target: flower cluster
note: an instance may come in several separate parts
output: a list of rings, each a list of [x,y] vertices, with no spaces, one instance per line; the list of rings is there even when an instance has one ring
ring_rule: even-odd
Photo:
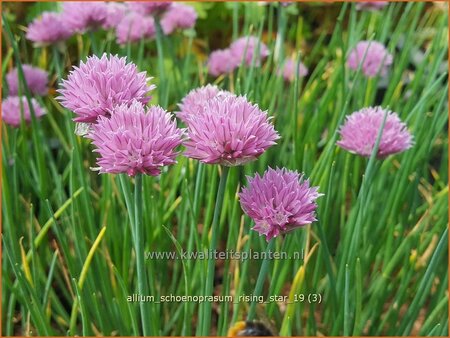
[[[286,59],[283,65],[283,68],[278,70],[278,75],[282,75],[285,80],[285,81],[292,82],[295,80],[296,76],[297,66],[298,68],[298,77],[304,77],[308,74],[308,70],[304,64],[300,62],[298,66],[296,61],[292,59]]]
[[[348,67],[353,70],[358,70],[360,65],[364,75],[368,77],[373,77],[379,74],[385,76],[393,61],[393,57],[380,42],[374,41],[360,41],[350,53],[347,60]]]
[[[81,62],[79,67],[75,67],[70,73],[67,80],[62,81],[61,88],[57,91],[61,94],[58,98],[62,105],[76,114],[74,121],[88,123],[95,123],[99,116],[110,116],[114,106],[122,104],[130,104],[134,99],[145,104],[152,98],[148,95],[155,87],[147,84],[148,79],[146,72],[138,72],[135,64],[126,62],[126,58],[105,54],[100,58],[93,56],[89,57],[85,63]]]
[[[48,90],[48,74],[45,70],[38,68],[32,66],[25,63],[22,67],[26,84],[28,88],[33,95],[43,96],[47,94]],[[19,92],[19,80],[18,69],[14,68],[6,75],[6,79],[8,84],[9,91],[9,95],[17,96]],[[24,94],[24,92],[21,93]]]
[[[33,109],[36,119],[46,114],[44,110],[34,98],[31,99],[32,108],[30,108],[27,98],[24,96],[19,97],[15,96],[11,96],[2,101],[2,120],[6,123],[14,127],[19,127],[23,116],[24,121],[28,123],[31,122],[32,116],[31,109]]]
[[[257,173],[254,178],[248,176],[248,187],[243,188],[239,195],[242,208],[245,213],[254,220],[255,225],[252,229],[267,237],[267,241],[279,235],[316,221],[315,212],[316,206],[316,199],[322,195],[318,191],[318,187],[310,187],[309,181],[304,179],[304,176],[295,171],[291,171],[284,169],[275,169],[269,168],[262,177]]]
[[[389,155],[402,152],[412,147],[413,143],[413,138],[407,129],[406,124],[402,122],[396,113],[384,109],[380,107],[368,107],[360,110],[347,117],[346,121],[339,131],[341,138],[336,144],[352,153],[366,157],[370,157],[376,143],[377,138],[385,116],[387,114],[377,153],[377,158],[383,158]]]
[[[41,16],[37,18],[28,26],[26,36],[27,39],[34,42],[36,46],[45,46],[55,44],[63,41],[69,38],[72,34],[71,30],[66,26],[64,19],[60,13],[48,12],[44,12]]]
[[[248,36],[246,37],[241,37],[232,43],[229,48],[214,51],[210,54],[207,65],[208,65],[208,70],[211,75],[216,76],[233,72],[238,67],[243,63],[247,66],[253,65],[259,67],[265,58],[269,55],[269,48],[255,36]]]

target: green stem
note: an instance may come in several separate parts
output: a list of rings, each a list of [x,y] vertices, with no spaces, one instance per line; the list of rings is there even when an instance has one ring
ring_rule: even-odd
[[[223,166],[222,169],[222,174],[220,178],[219,186],[216,198],[215,208],[213,218],[213,222],[211,228],[211,239],[209,249],[213,254],[216,251],[219,229],[219,221],[223,204],[226,184],[229,171],[229,167]],[[208,255],[208,264],[205,291],[205,296],[211,296],[213,293],[213,289],[215,270],[215,258]],[[202,323],[201,327],[202,329],[201,336],[208,336],[210,332],[211,320],[211,313],[212,307],[210,302],[205,302],[203,308]]]
[[[261,295],[264,283],[269,267],[270,260],[268,256],[273,249],[276,239],[274,238],[270,240],[267,246],[264,259],[262,263],[261,267],[255,287],[253,295],[254,299],[255,299]],[[253,321],[255,317],[256,311],[256,306],[257,302],[255,300],[251,303],[247,318],[247,321]]]
[[[135,235],[134,240],[136,259],[136,264],[138,283],[138,293],[144,297],[148,295],[148,291],[147,284],[144,261],[144,230],[142,222],[142,174],[137,174],[135,177],[135,189],[134,232]],[[141,318],[144,336],[149,336],[151,329],[149,320],[151,319],[148,307],[145,302],[140,302]]]

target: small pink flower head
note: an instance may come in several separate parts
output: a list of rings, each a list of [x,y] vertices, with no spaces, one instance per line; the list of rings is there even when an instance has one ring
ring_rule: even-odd
[[[129,42],[135,42],[140,40],[144,38],[154,38],[156,31],[155,23],[153,17],[143,15],[137,12],[129,12],[120,22],[117,26],[116,29],[117,42],[120,44],[125,44]]]
[[[37,95],[42,96],[47,95],[48,89],[48,74],[45,70],[38,68],[32,66],[27,64],[22,65],[22,66],[26,83],[32,95]],[[9,90],[9,95],[14,96],[18,95],[19,80],[18,73],[18,69],[14,68],[6,75],[6,79],[8,84]],[[23,88],[22,90],[22,94],[25,94]]]
[[[2,107],[1,112],[3,121],[8,124],[15,127],[19,127],[21,122],[21,104],[23,108],[23,116],[24,120],[28,123],[32,120],[30,108],[28,101],[25,96],[18,97],[16,96],[10,96],[2,101]],[[32,98],[31,101],[36,118],[39,118],[47,113],[44,110],[34,98]]]
[[[235,68],[239,65],[233,57],[230,49],[225,49],[221,50],[217,50],[212,52],[209,57],[207,65],[209,74],[216,76],[233,72]]]
[[[161,26],[164,34],[169,35],[177,29],[186,29],[194,27],[197,19],[197,13],[193,7],[187,5],[174,3],[163,15],[161,21]]]
[[[155,176],[159,175],[162,167],[176,163],[175,159],[178,153],[174,150],[182,143],[183,130],[177,128],[175,119],[171,119],[171,115],[159,106],[152,106],[146,110],[144,105],[135,100],[131,105],[123,104],[116,107],[110,118],[100,116],[97,124],[93,125],[91,131],[87,137],[92,139],[95,146],[95,150],[100,156],[97,160],[100,173],[127,173],[130,177],[140,173]]]
[[[102,27],[107,30],[110,29],[114,28],[120,23],[127,13],[128,12],[128,8],[125,4],[121,3],[113,2],[108,2],[107,5],[107,15]]]
[[[172,3],[173,2],[165,1],[129,1],[131,2],[126,2],[131,10],[137,12],[141,13],[145,15],[157,15],[163,12],[171,7]]]
[[[357,70],[360,64],[362,64],[361,68],[364,75],[368,77],[374,77],[379,73],[384,76],[393,62],[393,57],[386,49],[383,44],[376,41],[360,41],[350,53],[347,60],[348,67],[353,70]]]
[[[96,29],[99,27],[104,25],[106,21],[108,13],[108,8],[105,2],[90,1],[80,2],[69,2],[64,1],[62,15],[66,25],[71,31],[81,33],[90,29]]]
[[[233,57],[236,61],[239,66],[243,59],[246,66],[252,66],[253,56],[259,49],[259,55],[256,54],[254,64],[256,66],[260,66],[263,60],[269,55],[269,51],[266,45],[255,36],[246,36],[248,37],[243,37],[233,42],[230,46],[230,50]]]
[[[134,99],[145,104],[152,98],[147,94],[156,87],[155,86],[146,84],[148,80],[146,72],[138,72],[137,68],[135,64],[126,62],[126,57],[119,58],[117,55],[108,55],[105,53],[100,60],[96,55],[87,58],[86,63],[81,62],[79,67],[74,67],[70,73],[67,80],[62,81],[61,87],[58,91],[61,95],[57,98],[65,108],[73,111],[76,115],[74,122],[95,123],[99,116],[110,116],[112,110],[114,106],[122,104],[130,104]]]
[[[358,2],[356,5],[356,9],[359,10],[370,10],[374,11],[383,9],[385,7],[389,4],[389,1],[366,1],[364,2]]]
[[[204,106],[206,102],[214,98],[223,99],[226,97],[235,95],[230,92],[221,90],[215,85],[208,84],[208,85],[198,88],[192,90],[184,97],[179,105],[180,111],[176,113],[178,118],[179,118],[185,123],[189,122],[188,116],[193,115],[197,115],[203,111]]]
[[[257,173],[254,178],[248,176],[248,187],[244,187],[239,195],[242,209],[248,216],[254,220],[255,225],[252,229],[266,236],[267,241],[279,235],[316,221],[315,210],[317,206],[316,199],[324,194],[318,193],[318,187],[310,187],[309,181],[304,179],[304,176],[294,171],[290,171],[286,169],[274,169],[270,168],[261,176]]]
[[[256,159],[270,147],[275,144],[279,136],[270,122],[266,112],[261,111],[257,105],[249,103],[245,97],[239,96],[230,96],[223,98],[213,98],[206,101],[201,112],[197,114],[187,115],[188,135],[189,139],[185,143],[186,151],[184,156],[199,160],[204,163],[231,166],[240,165]]]
[[[287,59],[284,64],[282,69],[278,70],[278,74],[283,76],[285,80],[286,81],[291,82],[295,81],[295,75],[297,68],[297,60]],[[298,76],[300,77],[304,77],[308,74],[308,70],[304,64],[300,62],[298,65]]]
[[[29,40],[34,42],[36,46],[46,46],[60,42],[66,40],[73,34],[66,25],[60,13],[44,12],[41,16],[35,19],[30,24],[27,29],[26,38]]]
[[[406,124],[401,121],[396,113],[384,109],[380,107],[368,107],[355,112],[346,118],[344,125],[340,129],[341,140],[337,142],[338,146],[352,153],[366,157],[370,157],[375,145],[384,117],[385,113],[387,113],[386,121],[383,129],[377,154],[377,158],[383,158],[389,155],[402,152],[412,147],[413,143],[413,138],[407,129]]]

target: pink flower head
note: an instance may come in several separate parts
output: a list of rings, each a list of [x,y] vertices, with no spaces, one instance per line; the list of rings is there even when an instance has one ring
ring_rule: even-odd
[[[383,129],[377,154],[377,158],[383,158],[391,154],[402,152],[412,147],[413,143],[413,138],[407,129],[406,124],[401,121],[396,113],[384,109],[380,107],[368,107],[355,112],[346,118],[344,125],[340,129],[341,140],[337,142],[338,146],[351,152],[366,157],[370,157],[376,142],[385,114],[387,113],[386,121]]]
[[[254,66],[260,66],[263,60],[269,55],[269,51],[266,45],[255,36],[246,36],[248,37],[243,37],[233,42],[230,46],[230,50],[233,57],[236,61],[239,66],[243,59],[247,66],[251,66],[253,61],[253,56],[259,49],[259,54],[255,56]]]
[[[179,105],[180,110],[177,114],[177,117],[181,119],[183,122],[187,123],[189,119],[188,118],[189,115],[196,115],[203,111],[203,108],[206,102],[214,98],[223,99],[226,97],[235,95],[230,92],[221,90],[215,85],[208,84],[208,85],[198,88],[192,90],[184,97]]]
[[[230,49],[225,49],[221,50],[217,50],[212,52],[209,57],[207,66],[209,74],[216,76],[233,72],[235,68],[239,65],[233,57]]]
[[[178,153],[174,150],[182,143],[183,130],[177,128],[175,120],[171,119],[171,115],[159,106],[152,106],[146,110],[140,102],[134,101],[131,105],[123,104],[115,108],[111,117],[100,116],[97,124],[92,126],[92,130],[88,135],[96,147],[95,151],[101,156],[97,159],[100,173],[127,173],[130,177],[140,173],[155,176],[159,175],[162,167],[176,163],[175,159]]]
[[[90,1],[80,2],[65,2],[64,0],[62,15],[66,25],[72,32],[83,32],[90,29],[95,29],[105,24],[108,14],[108,8],[105,2]]]
[[[244,96],[229,96],[224,98],[212,98],[204,103],[203,109],[200,113],[187,115],[188,135],[189,139],[185,143],[186,149],[185,156],[199,160],[204,163],[231,166],[239,165],[254,160],[275,143],[279,136],[270,122],[266,112],[261,111],[258,106],[250,103]]]
[[[115,105],[124,104],[130,104],[134,99],[145,104],[152,98],[147,94],[156,87],[152,85],[149,86],[146,72],[138,72],[137,68],[135,64],[126,62],[126,57],[119,58],[117,55],[108,55],[105,53],[100,60],[96,55],[87,58],[86,63],[80,62],[80,67],[74,67],[70,73],[67,80],[62,81],[61,88],[57,91],[62,95],[57,98],[65,108],[73,111],[76,115],[74,122],[96,123],[98,116],[110,116],[112,110]]]
[[[37,95],[42,96],[47,95],[48,89],[48,74],[45,70],[38,68],[32,66],[27,64],[23,64],[22,66],[25,79],[27,85],[32,95]],[[6,75],[6,79],[8,84],[9,90],[9,95],[14,96],[18,95],[19,80],[18,73],[18,69],[14,68]],[[22,89],[22,94],[24,94],[24,89]]]
[[[66,25],[60,13],[44,12],[41,16],[33,20],[29,25],[27,29],[26,38],[29,40],[34,42],[36,46],[45,46],[57,43],[66,40],[73,34]]]
[[[23,108],[23,117],[26,123],[30,123],[32,118],[30,108],[28,101],[25,96],[18,97],[16,96],[10,96],[2,101],[2,108],[1,112],[3,121],[8,124],[16,127],[20,126],[21,120],[21,104]],[[44,110],[34,98],[32,98],[31,101],[36,119],[46,114]]]
[[[274,169],[270,168],[261,176],[257,173],[254,178],[248,176],[248,187],[244,187],[239,195],[242,209],[248,216],[254,220],[255,225],[252,229],[266,236],[267,241],[279,235],[316,221],[315,212],[317,205],[315,201],[319,197],[323,195],[318,192],[318,187],[310,187],[309,181],[304,179],[304,176],[295,171],[290,171],[286,169]]]
[[[173,2],[165,1],[129,1],[131,2],[127,2],[131,10],[137,12],[141,13],[145,15],[154,14],[159,14],[171,7],[172,3]]]
[[[182,4],[175,3],[163,14],[161,21],[161,26],[164,34],[168,35],[177,29],[186,29],[194,27],[197,19],[197,13],[193,7]]]
[[[278,70],[278,74],[283,76],[286,81],[291,82],[295,81],[295,75],[297,68],[297,61],[291,59],[287,59],[284,64],[282,69]],[[298,75],[299,77],[303,77],[307,75],[308,74],[308,70],[304,64],[300,62],[298,65]]]
[[[366,1],[364,2],[360,2],[356,3],[356,9],[359,10],[372,10],[374,11],[383,9],[383,8],[389,4],[389,1]]]
[[[347,60],[348,67],[353,70],[357,70],[360,64],[362,64],[361,68],[364,75],[368,77],[374,77],[379,73],[385,76],[393,61],[393,57],[386,49],[383,44],[376,41],[360,41],[350,53]]]
[[[128,8],[125,4],[121,3],[113,2],[108,2],[107,5],[107,15],[102,27],[105,29],[109,29],[114,28],[120,23],[127,13],[128,12]]]
[[[153,17],[143,15],[137,12],[130,12],[119,23],[116,28],[117,42],[120,44],[125,44],[129,42],[135,42],[140,40],[144,38],[154,38],[156,31],[155,23]]]

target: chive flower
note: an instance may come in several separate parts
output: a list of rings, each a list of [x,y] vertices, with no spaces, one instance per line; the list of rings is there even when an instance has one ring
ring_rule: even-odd
[[[252,65],[254,55],[255,55],[254,65],[256,66],[260,66],[262,62],[269,54],[269,50],[266,45],[255,36],[249,36],[245,37],[242,37],[233,42],[230,46],[230,49],[232,56],[236,61],[239,66],[243,60],[247,66]],[[258,56],[254,54],[258,53]]]
[[[47,95],[48,89],[48,73],[44,70],[27,64],[23,64],[22,67],[26,84],[32,95],[37,95],[42,96]],[[9,91],[9,95],[14,96],[18,96],[19,86],[19,82],[18,69],[14,67],[6,76],[6,80],[8,85]],[[24,91],[24,89],[21,90]],[[24,92],[21,93],[24,94]]]
[[[213,51],[210,55],[208,59],[207,66],[209,74],[217,77],[218,76],[223,74],[227,74],[233,72],[239,64],[236,61],[231,53],[231,51],[228,47],[227,49],[222,49]]]
[[[164,34],[168,35],[178,29],[188,29],[194,27],[198,16],[196,10],[191,6],[181,4],[173,3],[163,15],[161,19],[161,27]]]
[[[156,33],[156,28],[155,23],[153,17],[149,16],[144,16],[143,14],[136,12],[130,12],[126,14],[116,27],[116,34],[118,43],[123,45],[129,42],[135,42],[140,40],[144,38],[154,38]]]
[[[402,122],[396,113],[391,111],[387,111],[381,107],[368,107],[355,112],[347,117],[345,123],[341,126],[339,131],[341,138],[337,143],[338,146],[352,153],[366,157],[370,157],[375,145],[385,114],[387,114],[376,157],[380,158],[384,158],[389,155],[402,152],[412,147],[414,143],[413,138],[407,128],[406,124]]]
[[[261,177],[258,173],[253,177],[247,177],[248,181],[248,186],[243,188],[239,194],[241,207],[246,214],[255,221],[255,225],[252,229],[265,236],[267,241],[282,234],[316,221],[315,211],[317,207],[316,199],[324,194],[318,193],[318,187],[311,187],[309,181],[296,171],[291,171],[284,168],[280,169],[275,169],[269,168]]]
[[[183,130],[177,128],[175,119],[172,119],[170,114],[157,105],[146,109],[144,105],[137,101],[133,101],[130,105],[124,104],[116,106],[110,118],[100,116],[97,124],[93,125],[91,130],[87,137],[92,139],[99,157],[97,161],[99,173],[126,173],[130,176],[134,176],[139,173],[155,176],[160,174],[162,167],[176,163],[175,159],[178,153],[174,150],[182,143]]]
[[[236,166],[254,160],[272,146],[279,137],[266,112],[261,111],[258,106],[247,101],[246,97],[238,96],[230,96],[226,97],[215,97],[205,102],[201,111],[197,114],[191,114],[186,116],[189,138],[184,144],[186,148],[185,156],[210,164],[218,164],[228,166]]]
[[[189,119],[188,118],[189,115],[196,115],[203,111],[203,108],[206,102],[214,98],[222,99],[226,97],[235,95],[230,92],[219,89],[218,87],[214,85],[208,84],[208,85],[198,88],[191,90],[182,100],[180,104],[178,104],[180,111],[176,113],[178,118],[179,118],[185,123],[187,123]]]
[[[20,126],[22,114],[21,113],[21,107],[23,110],[23,118],[26,123],[30,123],[32,119],[31,114],[30,107],[27,100],[25,96],[17,97],[19,96],[10,96],[3,100],[1,109],[2,115],[2,120],[6,123],[12,126],[16,127]],[[45,111],[36,100],[36,99],[32,98],[31,101],[36,118],[39,118],[47,113]]]
[[[296,77],[295,75],[297,68],[297,60],[287,59],[284,63],[282,69],[279,69],[278,74],[279,75],[283,76],[284,80],[288,82],[294,82]],[[308,70],[304,64],[300,62],[298,65],[298,77],[304,77],[308,74]]]
[[[166,1],[128,1],[130,2],[126,2],[131,10],[137,12],[141,13],[145,15],[157,15],[163,12],[168,9],[172,6],[172,2]]]
[[[80,67],[74,67],[67,79],[62,81],[61,87],[58,91],[61,95],[57,98],[64,107],[74,112],[76,116],[74,122],[95,123],[99,115],[109,117],[114,106],[122,104],[130,104],[134,99],[145,104],[152,98],[147,94],[156,87],[155,86],[146,84],[148,80],[146,72],[138,72],[137,68],[135,64],[126,62],[126,57],[119,58],[117,55],[107,55],[106,52],[100,59],[96,55],[87,58],[86,63],[80,62]]]
[[[373,77],[379,74],[383,76],[386,75],[389,68],[393,62],[393,57],[386,49],[384,45],[376,41],[360,41],[350,53],[347,60],[347,64],[349,68],[356,71],[361,63],[361,70],[364,75],[368,77]]]
[[[66,26],[65,21],[62,17],[61,13],[49,12],[43,12],[42,15],[36,18],[31,22],[27,28],[26,39],[32,41],[36,47],[41,47],[59,43],[71,37],[72,33],[70,29]]]
[[[97,29],[105,24],[108,14],[108,8],[106,2],[100,1],[87,1],[83,2],[73,1],[64,1],[62,5],[62,14],[65,24],[72,32],[81,33],[91,29]]]
[[[111,2],[107,2],[107,15],[105,20],[102,26],[102,28],[106,29],[106,30],[114,28],[119,24],[126,15],[128,12],[128,6],[122,3]]]

